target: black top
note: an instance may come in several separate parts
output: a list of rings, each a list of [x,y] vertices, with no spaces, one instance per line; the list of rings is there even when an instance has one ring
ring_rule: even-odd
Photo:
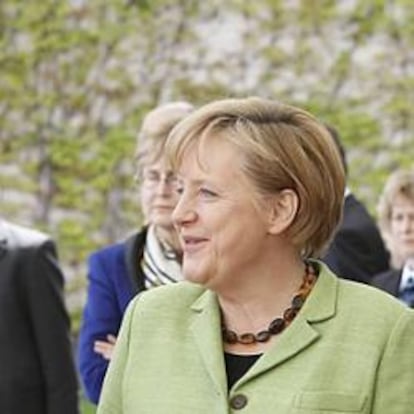
[[[262,354],[246,355],[238,355],[225,352],[224,354],[225,360],[226,372],[227,376],[228,390],[244,375],[257,360]]]

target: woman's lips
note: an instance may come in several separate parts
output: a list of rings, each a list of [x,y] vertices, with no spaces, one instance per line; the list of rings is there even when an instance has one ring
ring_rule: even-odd
[[[205,244],[208,240],[208,239],[200,237],[192,236],[181,236],[182,243],[183,247],[183,252],[186,253],[194,253],[200,250]]]

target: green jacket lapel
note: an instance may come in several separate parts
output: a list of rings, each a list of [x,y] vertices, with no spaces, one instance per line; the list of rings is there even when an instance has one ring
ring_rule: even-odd
[[[210,291],[205,291],[194,303],[191,308],[194,314],[191,329],[194,339],[202,356],[206,368],[218,392],[225,396],[227,393],[227,381],[224,362],[223,346],[221,337],[219,308],[215,294]]]
[[[260,358],[257,362],[246,374],[240,381],[241,384],[256,376],[281,364],[288,360],[309,347],[319,339],[321,335],[313,326],[313,323],[320,322],[332,318],[335,314],[336,308],[338,279],[325,266],[321,266],[321,270],[318,281],[303,307],[301,311],[289,327],[280,337],[273,347]]]

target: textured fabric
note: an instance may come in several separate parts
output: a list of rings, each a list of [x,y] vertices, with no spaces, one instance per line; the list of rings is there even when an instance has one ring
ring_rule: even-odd
[[[412,412],[414,401],[414,312],[388,295],[368,286],[338,279],[324,265],[317,282],[301,311],[289,327],[281,334],[273,347],[263,355],[228,392],[220,330],[220,318],[216,295],[188,282],[158,288],[142,294],[131,303],[122,325],[119,341],[105,381],[98,414],[224,414],[234,413],[235,398],[241,394],[245,397],[246,406],[240,411],[249,414],[310,414],[316,413],[405,414]]]
[[[69,319],[65,306],[63,294],[64,278],[57,262],[55,245],[47,235],[0,220],[0,410],[0,414],[78,414],[77,397],[78,387],[71,349]]]
[[[160,286],[165,284],[177,282],[182,280],[181,266],[173,255],[167,254],[156,237],[154,227],[150,226],[148,230],[141,266],[145,275],[145,286],[147,289]]]

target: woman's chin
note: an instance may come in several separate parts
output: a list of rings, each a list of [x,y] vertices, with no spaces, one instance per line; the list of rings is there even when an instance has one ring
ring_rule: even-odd
[[[152,224],[158,227],[165,228],[165,229],[174,230],[174,227],[171,219],[171,215],[155,214],[151,217],[151,220]]]
[[[207,275],[203,272],[200,272],[200,269],[196,269],[192,266],[188,266],[186,267],[184,262],[183,269],[183,275],[185,280],[196,284],[205,285],[208,279]]]

